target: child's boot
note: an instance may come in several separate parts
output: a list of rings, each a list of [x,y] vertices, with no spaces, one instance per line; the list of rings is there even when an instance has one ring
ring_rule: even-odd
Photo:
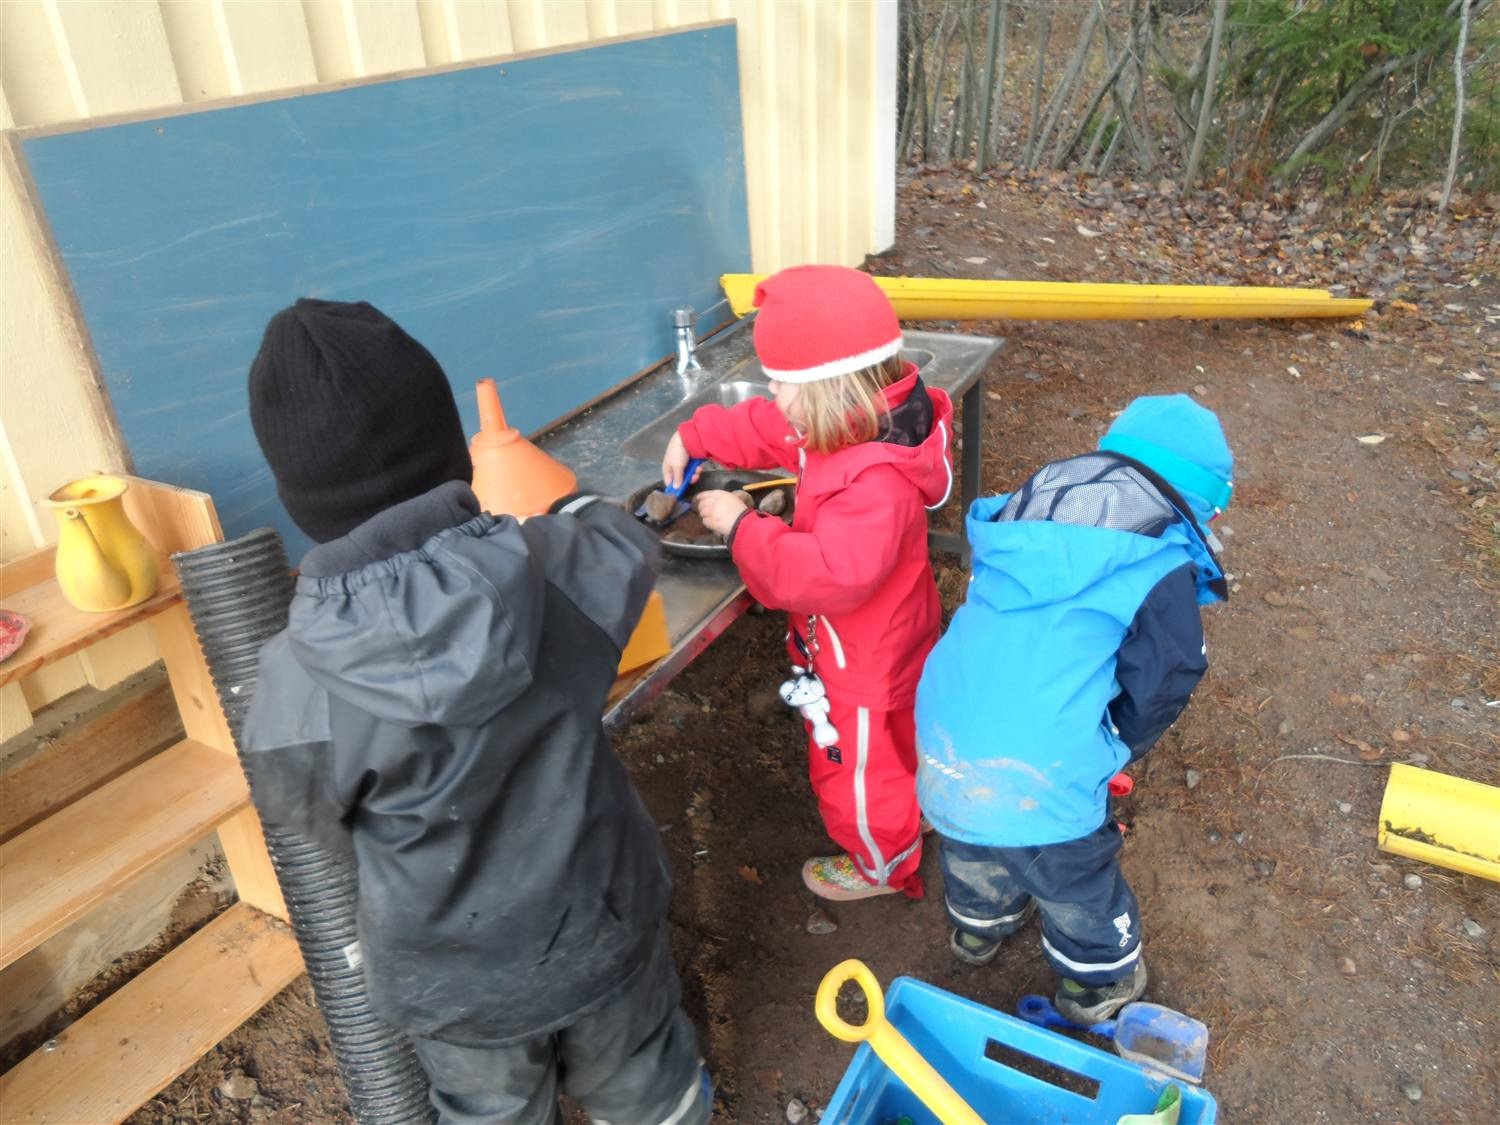
[[[1057,1010],[1063,1017],[1076,1024],[1087,1026],[1112,1018],[1124,1005],[1139,998],[1147,987],[1148,975],[1143,959],[1138,959],[1131,974],[1117,981],[1091,986],[1066,978],[1060,980],[1054,999]]]
[[[852,859],[846,853],[833,856],[819,857],[808,860],[802,868],[803,882],[818,897],[834,901],[850,901],[900,892],[901,888],[889,885],[877,885],[866,880],[857,870]]]
[[[1024,926],[1036,909],[1036,902],[1032,898],[1026,904],[1012,926],[997,936],[979,936],[954,927],[950,936],[950,950],[957,959],[970,965],[981,966],[987,965],[993,961],[1007,938]]]

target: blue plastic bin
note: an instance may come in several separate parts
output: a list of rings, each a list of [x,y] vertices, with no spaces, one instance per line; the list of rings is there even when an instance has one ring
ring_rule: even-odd
[[[1055,1123],[1112,1125],[1125,1114],[1151,1112],[1171,1080],[1117,1056],[989,1008],[908,977],[894,979],[886,993],[886,1017],[989,1125],[1025,1125]],[[918,1098],[884,1066],[868,1044],[861,1044],[825,1112],[821,1125],[892,1125],[905,1115],[918,1125],[932,1125],[936,1120]],[[986,1054],[1005,1055],[1004,1047],[1073,1074],[1067,1084],[1091,1090],[1091,1096],[1018,1070]],[[1216,1120],[1216,1102],[1207,1092],[1179,1081],[1182,1094],[1179,1125],[1208,1125]]]

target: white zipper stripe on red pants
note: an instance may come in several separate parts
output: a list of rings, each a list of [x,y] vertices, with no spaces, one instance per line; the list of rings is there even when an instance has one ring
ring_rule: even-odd
[[[873,870],[867,869],[864,874],[876,880],[879,885],[886,885],[889,881],[889,873],[882,853],[876,844],[870,831],[868,819],[865,776],[869,752],[869,709],[860,706],[857,710],[857,755],[853,781],[858,831],[873,863]]]

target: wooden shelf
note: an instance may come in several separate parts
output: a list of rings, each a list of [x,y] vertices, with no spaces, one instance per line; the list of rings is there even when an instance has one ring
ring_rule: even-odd
[[[145,1103],[300,974],[304,967],[294,939],[286,928],[255,909],[240,902],[132,980],[57,1037],[53,1050],[39,1050],[0,1077],[0,1105],[4,1122],[119,1122]]]
[[[53,549],[47,549],[5,566],[0,572],[0,607],[23,615],[30,621],[30,632],[19,650],[0,665],[0,687],[144,620],[178,601],[181,595],[175,574],[163,558],[158,570],[158,590],[153,596],[134,606],[107,613],[92,613],[77,609],[67,601],[52,574]]]
[[[64,808],[0,846],[0,879],[4,888],[4,919],[0,931],[0,967],[6,966],[77,919],[164,856],[200,838],[249,805],[248,789],[236,756],[186,738]]]

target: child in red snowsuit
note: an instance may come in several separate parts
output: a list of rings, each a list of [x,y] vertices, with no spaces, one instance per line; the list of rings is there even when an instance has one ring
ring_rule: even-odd
[[[690,457],[709,458],[731,469],[785,468],[799,477],[793,523],[762,515],[723,490],[700,493],[695,502],[706,525],[728,538],[731,554],[752,596],[765,606],[788,611],[788,652],[801,686],[826,695],[829,725],[808,722],[810,778],[828,833],[846,854],[810,859],[803,867],[804,883],[820,897],[844,901],[900,891],[921,898],[921,832],[915,789],[914,697],[924,660],[938,638],[941,608],[928,556],[926,510],[942,505],[951,489],[951,402],[943,391],[925,388],[914,365],[900,359],[901,330],[889,301],[868,275],[844,267],[804,266],[783,271],[764,280],[756,291],[755,347],[776,401],[758,398],[735,407],[703,406],[673,436],[663,460],[666,482],[679,482]]]

